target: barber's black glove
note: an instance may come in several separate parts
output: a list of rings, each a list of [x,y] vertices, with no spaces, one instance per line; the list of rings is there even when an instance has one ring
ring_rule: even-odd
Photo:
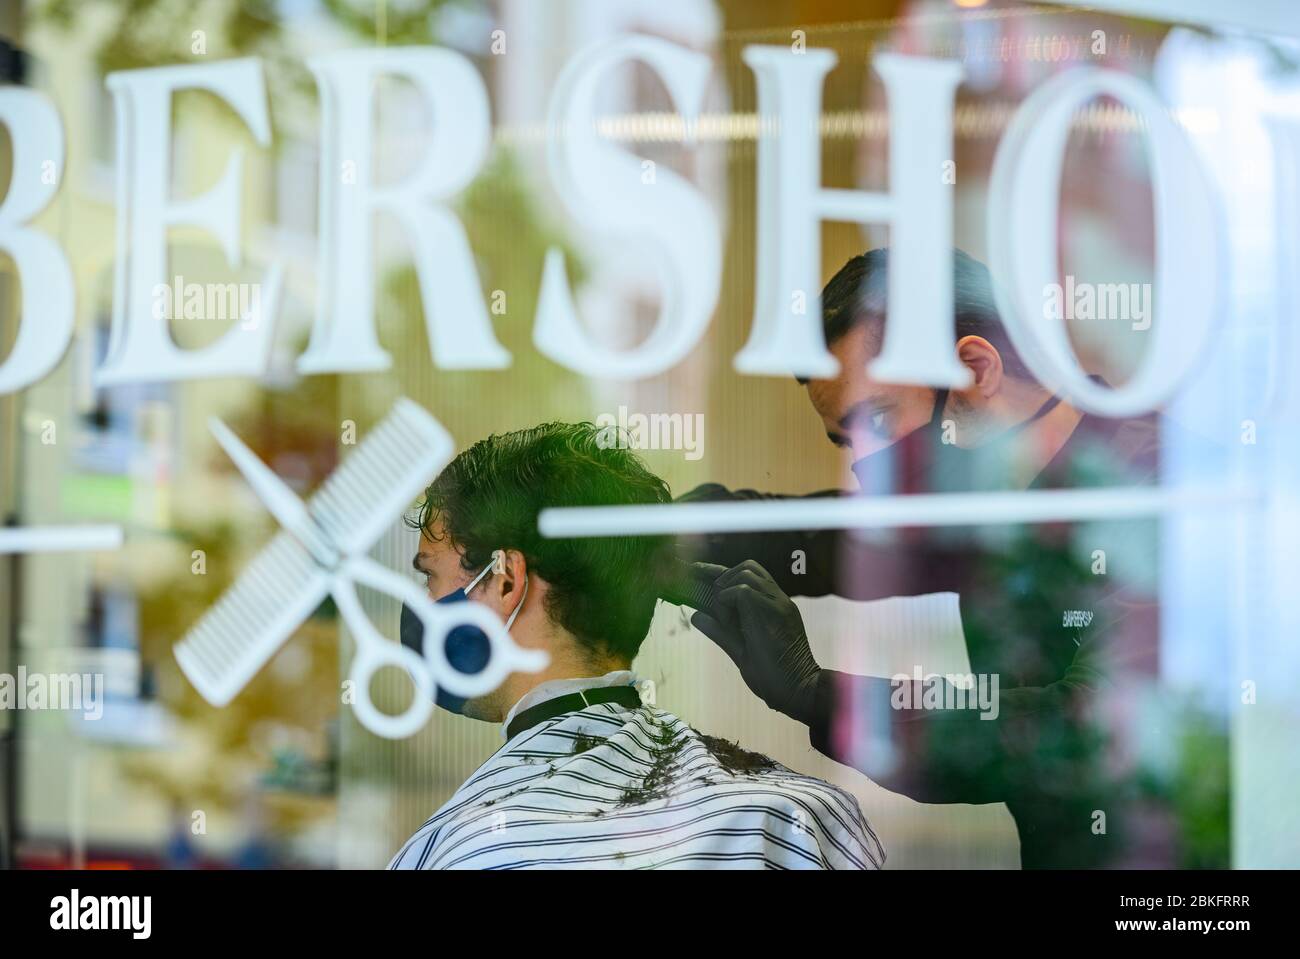
[[[734,661],[750,690],[762,699],[769,707],[802,722],[811,723],[816,714],[819,679],[822,672],[811,651],[799,610],[763,567],[750,559],[730,569],[700,562],[691,567],[699,580],[712,586],[711,600],[692,616],[691,624],[715,642]]]

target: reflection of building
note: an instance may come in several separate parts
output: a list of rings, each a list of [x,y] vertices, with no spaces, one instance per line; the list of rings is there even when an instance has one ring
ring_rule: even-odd
[[[7,711],[0,711],[0,869],[11,865],[13,835],[16,828],[17,741],[13,718]],[[0,396],[0,525],[15,523],[18,502],[17,464],[19,400],[13,396]],[[16,558],[0,554],[0,673],[12,674],[17,664],[14,651],[17,635],[12,611],[16,608],[15,582]],[[0,8],[0,84],[20,83],[24,77],[21,56],[19,6],[11,4]],[[19,292],[7,260],[0,267],[0,353],[8,352],[13,336],[12,321]],[[0,152],[0,181],[8,183],[11,177],[12,149],[7,140]]]
[[[158,851],[167,835],[172,807],[206,807],[213,819],[199,856],[216,860],[245,841],[237,806],[223,817],[226,800],[206,776],[244,761],[223,748],[202,719],[180,719],[176,710],[193,713],[168,652],[178,633],[213,597],[207,590],[262,541],[267,524],[242,500],[241,483],[228,478],[204,425],[213,413],[243,422],[269,406],[258,382],[154,384],[94,390],[90,374],[105,352],[115,263],[113,105],[98,67],[113,12],[98,8],[66,29],[29,21],[24,38],[32,67],[25,82],[51,97],[59,110],[67,143],[63,186],[36,225],[59,241],[74,271],[78,325],[71,349],[53,374],[17,396],[0,398],[4,468],[22,471],[0,485],[21,523],[111,521],[127,528],[127,545],[116,554],[29,555],[0,567],[18,567],[22,603],[0,602],[6,614],[0,630],[14,629],[18,660],[33,670],[54,670],[67,663],[106,674],[109,706],[100,722],[75,722],[56,714],[24,714],[17,761],[3,781],[16,800],[17,858],[80,862],[107,853],[132,859]],[[262,226],[278,158],[249,149],[245,162],[244,220],[253,236],[244,256],[254,275],[269,246],[286,262],[291,293],[278,326],[290,336],[311,317],[292,305],[297,280],[314,261],[310,222],[288,215],[272,230]],[[207,191],[247,133],[200,97],[180,103],[175,126],[175,182],[179,194]],[[169,239],[171,272],[209,282],[238,280],[207,239],[177,230]],[[224,317],[173,322],[173,333],[183,347],[207,343],[225,330]],[[187,752],[211,765],[211,770],[184,767],[177,758]],[[304,480],[316,482],[320,469],[308,458]],[[301,151],[288,150],[282,166],[289,168]],[[293,747],[304,760],[318,746]],[[258,447],[271,459],[275,439]],[[0,24],[10,36],[18,24]]]

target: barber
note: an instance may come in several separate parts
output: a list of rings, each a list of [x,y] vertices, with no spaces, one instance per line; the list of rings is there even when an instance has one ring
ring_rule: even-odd
[[[1064,755],[1052,746],[1089,737],[1078,721],[1107,683],[1095,639],[1082,642],[1061,678],[1044,686],[1001,689],[993,716],[968,709],[923,709],[924,684],[910,680],[905,701],[899,684],[890,679],[849,674],[821,667],[812,652],[800,612],[762,567],[750,559],[730,569],[697,563],[697,572],[713,589],[714,602],[693,614],[692,622],[733,660],[749,688],[771,708],[809,726],[810,742],[819,752],[865,773],[882,786],[924,803],[1007,803],[1020,833],[1022,864],[1027,868],[1105,864],[1109,857],[1078,859],[1079,850],[1101,854],[1108,844],[1089,831],[1099,795],[1115,800],[1113,789],[1097,779],[1097,766],[1085,757]],[[896,757],[878,749],[881,737],[902,754]],[[946,701],[948,681],[942,678],[938,702]]]
[[[1097,841],[1089,816],[1095,804],[1119,788],[1102,773],[1101,736],[1084,718],[1103,687],[1111,652],[1101,645],[1127,611],[1115,596],[1099,596],[1098,580],[1069,561],[1067,548],[1048,550],[1026,535],[1000,554],[960,541],[905,539],[881,545],[847,530],[812,530],[777,533],[709,535],[691,543],[699,577],[713,586],[715,600],[694,614],[693,624],[728,653],[752,691],[771,707],[809,726],[812,746],[898,792],[929,803],[1007,803],[1019,828],[1024,866],[1105,865],[1116,844]],[[960,251],[953,252],[956,355],[972,374],[970,387],[951,390],[875,382],[866,369],[881,347],[885,309],[888,250],[879,249],[854,258],[828,282],[822,296],[825,339],[841,370],[834,379],[802,381],[831,442],[851,452],[858,483],[868,492],[900,479],[904,491],[917,492],[924,477],[940,490],[1019,489],[1149,481],[1154,473],[1154,432],[1149,422],[1096,419],[1043,390],[1016,355],[997,315],[987,268]],[[921,689],[901,701],[892,680],[823,670],[813,656],[799,611],[789,597],[833,594],[860,600],[939,590],[957,592],[973,673],[998,673],[1001,685],[996,719],[984,718],[977,711],[898,708],[898,702],[920,704]],[[788,498],[707,484],[681,498],[687,502]],[[1088,626],[1062,631],[1062,610],[1088,608]],[[1094,475],[1098,454],[1122,477]],[[870,748],[885,735],[892,750]],[[1031,613],[1007,614],[1019,604]],[[847,495],[835,489],[814,497]]]

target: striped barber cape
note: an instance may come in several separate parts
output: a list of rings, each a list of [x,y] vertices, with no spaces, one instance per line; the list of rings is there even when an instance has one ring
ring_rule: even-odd
[[[700,733],[675,716],[649,705],[631,708],[607,701],[552,718],[516,735],[474,773],[398,852],[389,865],[392,869],[671,868],[878,869],[886,856],[851,794],[820,780],[795,773],[770,759]]]

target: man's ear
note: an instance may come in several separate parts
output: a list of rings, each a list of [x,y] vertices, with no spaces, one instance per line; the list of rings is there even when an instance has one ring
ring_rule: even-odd
[[[514,549],[505,549],[497,552],[493,558],[493,568],[495,588],[507,615],[522,600],[522,592],[528,573],[527,561],[521,551]]]
[[[956,345],[956,350],[959,361],[972,371],[973,384],[960,392],[972,398],[977,396],[986,399],[996,394],[1001,387],[1004,374],[1003,364],[999,351],[988,341],[982,337],[974,335],[968,335],[961,338]]]

